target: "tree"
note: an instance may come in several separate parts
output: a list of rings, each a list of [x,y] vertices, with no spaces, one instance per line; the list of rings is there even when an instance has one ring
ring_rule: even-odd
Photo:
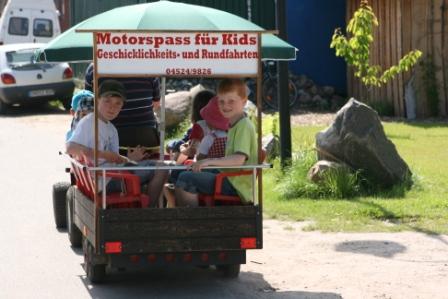
[[[360,8],[356,11],[353,17],[350,21],[346,29],[348,37],[344,36],[340,28],[336,29],[331,41],[330,48],[334,48],[336,52],[336,56],[344,58],[347,64],[355,67],[355,76],[361,79],[364,85],[374,87],[378,87],[390,80],[398,74],[408,70],[417,63],[423,52],[417,50],[411,51],[402,58],[397,65],[391,67],[383,72],[381,66],[377,65],[370,65],[370,50],[373,39],[373,33],[374,27],[378,27],[378,20],[368,2],[368,0],[361,0]]]

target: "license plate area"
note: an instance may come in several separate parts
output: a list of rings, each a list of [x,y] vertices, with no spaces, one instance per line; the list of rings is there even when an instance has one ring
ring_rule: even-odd
[[[28,92],[29,97],[34,97],[51,96],[55,94],[55,93],[53,89],[42,89],[40,90],[33,90]]]

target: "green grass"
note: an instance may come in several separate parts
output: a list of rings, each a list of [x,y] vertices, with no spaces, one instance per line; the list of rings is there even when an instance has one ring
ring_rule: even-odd
[[[280,196],[278,191],[280,170],[277,164],[274,170],[264,171],[264,213],[273,218],[281,218],[310,221],[309,230],[335,231],[395,231],[410,230],[431,233],[448,233],[448,124],[410,123],[385,123],[384,127],[387,135],[396,146],[399,153],[408,164],[413,172],[415,183],[411,190],[404,192],[403,188],[399,187],[394,190],[378,193],[374,196],[356,197],[349,199],[339,199],[335,197],[315,199],[305,197],[286,199]],[[302,126],[292,128],[293,151],[308,149],[314,147],[314,135],[325,127]],[[264,133],[269,132],[273,117],[263,118]]]

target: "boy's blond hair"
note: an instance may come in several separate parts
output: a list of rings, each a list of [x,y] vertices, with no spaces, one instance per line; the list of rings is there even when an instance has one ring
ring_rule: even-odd
[[[217,93],[220,94],[229,92],[236,91],[239,96],[243,99],[247,99],[247,89],[246,85],[244,81],[240,79],[225,79],[220,82],[218,87],[217,89]]]

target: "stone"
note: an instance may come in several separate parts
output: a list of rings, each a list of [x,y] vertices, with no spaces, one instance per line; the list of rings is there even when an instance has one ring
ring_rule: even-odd
[[[335,88],[331,86],[323,86],[322,88],[322,92],[324,97],[330,98],[334,95],[335,91]]]
[[[307,105],[311,104],[312,100],[312,99],[311,95],[304,91],[302,92],[300,92],[299,95],[298,99],[299,105]]]
[[[315,85],[313,85],[306,89],[307,92],[312,96],[318,95],[318,87]]]
[[[343,167],[347,167],[342,164],[336,162],[324,160],[321,160],[317,162],[309,169],[307,176],[307,178],[311,181],[315,183],[319,183],[322,179],[323,178],[323,174],[329,169],[335,169]]]
[[[190,91],[180,91],[169,94],[165,96],[165,127],[168,128],[176,126],[180,123],[185,120],[186,116],[190,113],[192,98]],[[158,119],[160,119],[160,109],[156,111]]]
[[[269,160],[278,157],[280,150],[280,144],[279,137],[272,134],[270,134],[266,136],[263,136],[262,141],[262,149],[266,152],[266,156],[267,156]]]
[[[294,81],[298,89],[304,88],[308,87],[307,82],[308,84],[308,79],[305,75],[301,74],[303,75],[296,76],[296,77]]]
[[[398,183],[407,182],[411,175],[410,169],[404,160],[400,156],[397,151],[394,144],[387,138],[377,112],[368,106],[352,98],[337,112],[336,117],[332,124],[326,130],[319,132],[316,136],[316,145],[318,152],[319,160],[326,160],[344,163],[356,171],[361,170],[362,175],[372,182],[384,187],[390,187]]]

